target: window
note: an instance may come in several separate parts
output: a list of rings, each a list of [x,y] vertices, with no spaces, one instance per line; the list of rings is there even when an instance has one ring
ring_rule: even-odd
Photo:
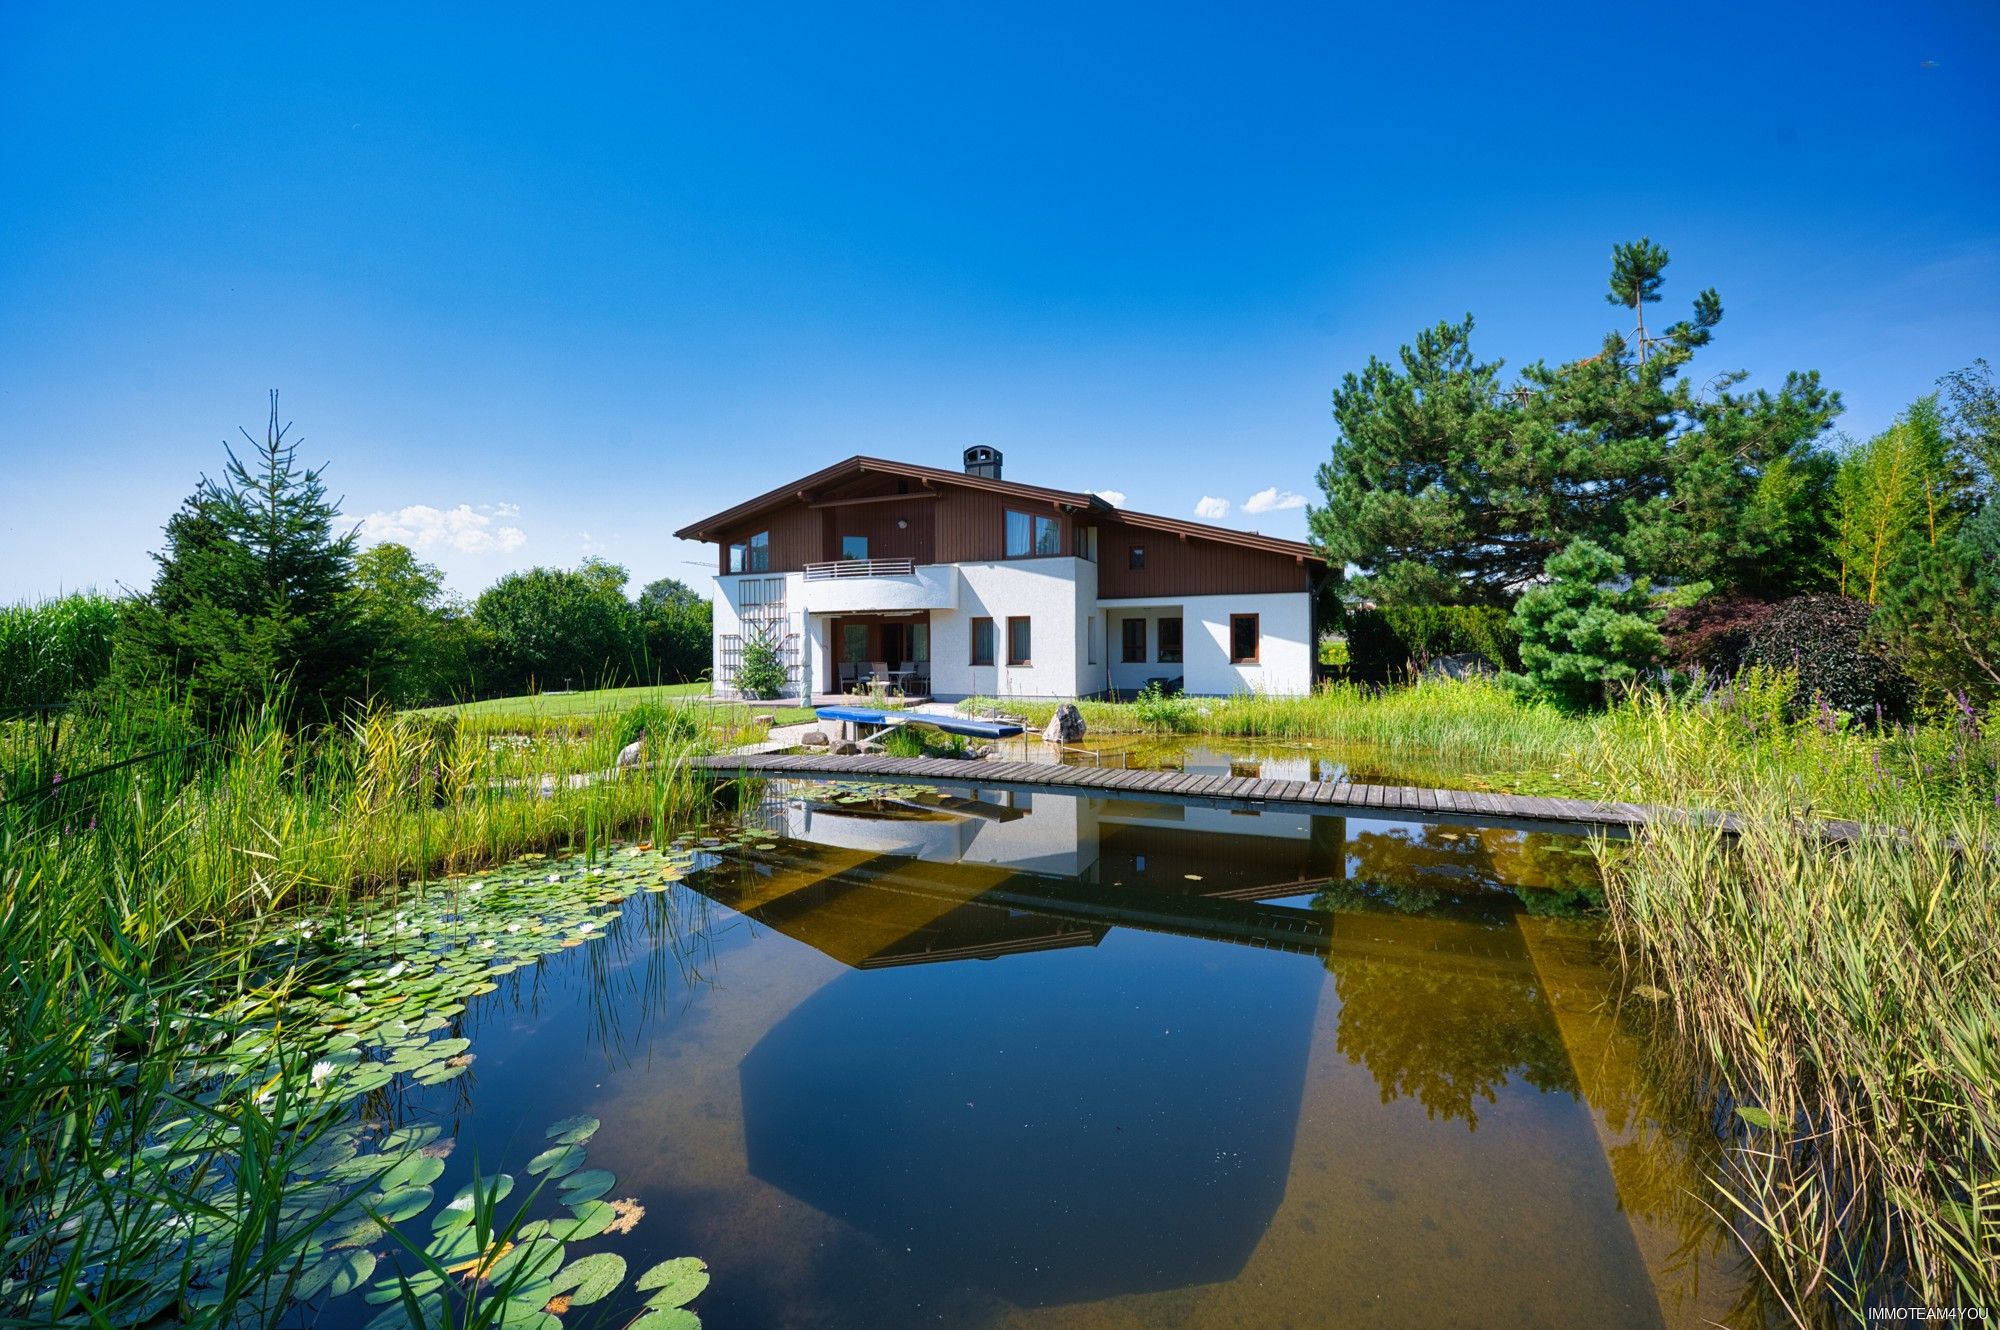
[[[1052,556],[1060,553],[1060,534],[1057,520],[1051,516],[1041,516],[1009,510],[1005,514],[1005,558]]]
[[[1075,539],[1077,557],[1090,562],[1096,562],[1098,557],[1098,530],[1094,526],[1078,529]]]
[[[868,551],[868,538],[864,535],[846,535],[841,538],[841,560],[867,560],[869,556]]]
[[[1087,622],[1087,664],[1093,665],[1097,664],[1097,649],[1099,625],[1098,618],[1093,615]]]
[[[910,661],[928,665],[930,658],[930,625],[926,622],[917,622],[910,627]]]
[[[868,661],[868,628],[866,624],[843,623],[841,629],[841,662],[849,664],[859,664]]]
[[[1128,568],[1134,570],[1143,570],[1146,566],[1146,551],[1144,545],[1133,545],[1128,547]]]
[[[1260,647],[1260,622],[1258,614],[1238,614],[1230,616],[1230,658],[1232,664],[1253,664],[1258,662]]]
[[[1162,663],[1180,663],[1183,659],[1183,622],[1181,617],[1162,617],[1157,626],[1158,641],[1157,660]]]
[[[1031,639],[1031,619],[1026,616],[1015,616],[1007,619],[1008,661],[1010,666],[1030,666],[1032,662]]]
[[[769,531],[763,531],[750,536],[747,541],[734,543],[729,546],[728,572],[733,573],[753,573],[769,571]]]
[[[994,620],[989,617],[978,617],[971,620],[970,664],[976,666],[989,666],[994,664],[995,658]]]
[[[1122,660],[1126,663],[1144,663],[1147,659],[1147,621],[1143,618],[1128,618],[1122,620]]]

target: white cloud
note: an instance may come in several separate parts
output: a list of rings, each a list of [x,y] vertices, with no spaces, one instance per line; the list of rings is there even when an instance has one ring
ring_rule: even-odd
[[[1101,498],[1114,507],[1125,507],[1127,500],[1127,496],[1125,492],[1107,489],[1094,492],[1096,496]]]
[[[1303,508],[1307,502],[1304,496],[1290,491],[1280,491],[1275,486],[1258,491],[1243,502],[1243,512],[1256,514],[1282,510]]]
[[[1214,522],[1227,516],[1231,506],[1230,501],[1221,497],[1203,496],[1194,508],[1195,517]]]
[[[459,505],[446,511],[427,505],[410,505],[394,511],[370,513],[361,521],[361,537],[367,543],[398,542],[420,552],[447,548],[464,553],[512,552],[523,546],[528,538],[520,526],[496,525],[496,520],[519,515],[519,505],[503,503],[495,505]]]

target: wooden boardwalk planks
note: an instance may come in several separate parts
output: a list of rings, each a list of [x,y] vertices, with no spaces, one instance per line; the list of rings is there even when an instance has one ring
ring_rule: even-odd
[[[1037,763],[740,752],[697,759],[693,765],[722,777],[736,774],[937,783],[993,788],[1007,787],[1154,797],[1170,800],[1330,811],[1354,810],[1414,820],[1499,821],[1573,825],[1581,829],[1630,830],[1669,813],[1632,804],[1338,782],[1281,781],[1195,773],[1069,766]]]

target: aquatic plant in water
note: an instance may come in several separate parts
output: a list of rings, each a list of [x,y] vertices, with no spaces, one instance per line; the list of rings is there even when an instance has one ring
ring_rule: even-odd
[[[477,1053],[450,1025],[470,1001],[548,953],[602,938],[632,892],[668,890],[704,857],[693,832],[666,848],[632,847],[597,860],[523,855],[505,869],[347,914],[303,919],[267,940],[253,961],[265,981],[205,1011],[197,988],[166,1024],[194,1050],[175,1084],[149,1090],[176,1107],[139,1139],[128,1164],[156,1186],[116,1189],[107,1177],[63,1176],[41,1194],[39,1213],[17,1213],[0,1241],[0,1306],[45,1324],[96,1323],[114,1306],[121,1324],[160,1318],[267,1322],[289,1306],[356,1294],[384,1307],[372,1326],[527,1325],[553,1330],[562,1310],[603,1300],[623,1283],[624,1261],[609,1252],[570,1258],[569,1246],[630,1227],[644,1211],[635,1200],[607,1200],[614,1177],[582,1165],[596,1119],[572,1117],[549,1128],[547,1147],[524,1164],[535,1188],[505,1223],[496,1208],[514,1186],[507,1173],[481,1178],[437,1208],[432,1190],[449,1149],[434,1126],[389,1126],[369,1111],[397,1082],[437,1087],[466,1073]],[[684,1306],[708,1281],[701,1262],[685,1257],[640,1275],[644,1324],[662,1330],[699,1324]],[[108,1080],[133,1079],[122,1029],[102,1031],[97,1063]],[[427,1240],[412,1236],[420,1217],[434,1211]],[[528,1217],[546,1199],[556,1213]],[[389,1257],[397,1246],[414,1270]]]

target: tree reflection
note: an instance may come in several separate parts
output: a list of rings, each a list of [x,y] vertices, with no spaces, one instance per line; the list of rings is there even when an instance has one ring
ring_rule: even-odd
[[[1335,1046],[1350,1062],[1365,1066],[1377,1083],[1384,1104],[1403,1097],[1417,1100],[1431,1118],[1460,1119],[1476,1130],[1480,1103],[1492,1104],[1513,1077],[1541,1091],[1578,1092],[1574,1073],[1537,975],[1510,920],[1493,923],[1349,913],[1338,920],[1326,962],[1341,1005]]]

